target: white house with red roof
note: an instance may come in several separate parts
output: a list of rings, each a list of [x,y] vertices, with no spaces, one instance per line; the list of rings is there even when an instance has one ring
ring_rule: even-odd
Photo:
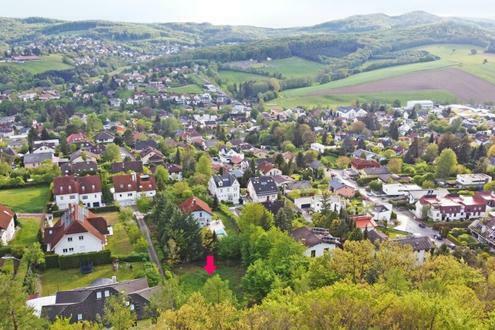
[[[103,206],[102,199],[102,188],[99,176],[95,175],[91,176],[76,177],[72,176],[63,176],[55,178],[53,184],[53,194],[57,205],[60,210],[64,210],[68,209],[70,204],[77,204],[81,203],[88,207],[94,208]]]
[[[373,220],[372,216],[368,215],[359,215],[352,217],[352,219],[356,228],[357,228],[364,232],[365,230],[369,231],[374,230],[377,226],[376,222]]]
[[[117,175],[112,177],[113,185],[112,191],[114,200],[120,205],[123,206],[135,205],[138,199],[142,197],[153,198],[156,194],[156,183],[154,177],[147,175],[137,175],[135,172],[130,174],[122,175]]]
[[[191,215],[198,223],[202,227],[208,226],[211,222],[213,213],[211,209],[207,203],[200,199],[194,196],[192,196],[181,203],[179,207],[184,214]]]
[[[43,241],[46,246],[47,252],[52,252],[58,255],[68,255],[80,253],[85,253],[102,251],[105,247],[107,243],[107,236],[112,235],[112,229],[108,225],[105,219],[94,214],[84,207],[77,204],[70,204],[69,209],[68,208],[57,223],[53,226],[45,228],[43,234]]]
[[[10,209],[5,206],[0,205],[0,239],[1,245],[6,245],[14,238],[15,232],[15,223],[14,219],[16,214]]]
[[[84,133],[74,133],[70,135],[66,138],[66,140],[67,144],[71,144],[85,142],[87,141],[87,139]]]
[[[258,169],[261,175],[264,176],[278,176],[283,174],[281,170],[275,167],[272,163],[266,161],[259,163]]]
[[[419,200],[416,204],[415,216],[422,219],[426,216],[434,221],[445,221],[472,220],[482,218],[486,215],[487,201],[488,200],[481,198],[481,195],[470,196],[456,195],[448,195],[443,197],[439,197],[435,195],[428,195],[419,199]]]

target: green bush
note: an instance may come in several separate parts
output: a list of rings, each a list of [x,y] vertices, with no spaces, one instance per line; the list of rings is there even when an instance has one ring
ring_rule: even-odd
[[[59,256],[59,268],[63,270],[66,269],[79,268],[82,263],[92,262],[94,266],[95,265],[99,265],[108,264],[112,263],[111,252],[108,250],[102,250],[104,251],[82,254],[78,254],[66,256]]]
[[[120,208],[116,205],[110,205],[106,206],[97,208],[91,208],[90,211],[94,213],[98,213],[113,212],[119,212],[120,210]]]
[[[127,256],[121,257],[119,257],[119,261],[122,262],[136,262],[149,261],[149,256],[147,253],[143,253],[141,254],[132,254]]]
[[[45,255],[45,268],[47,269],[58,268],[59,266],[59,256],[54,254],[52,255]]]

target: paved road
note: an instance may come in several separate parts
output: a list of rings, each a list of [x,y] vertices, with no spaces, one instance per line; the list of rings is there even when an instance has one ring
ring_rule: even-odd
[[[144,215],[141,213],[135,210],[134,215],[137,221],[138,225],[148,244],[148,252],[151,259],[157,266],[162,276],[164,276],[164,273],[163,268],[157,254],[152,241],[150,232],[148,227],[144,219]]]

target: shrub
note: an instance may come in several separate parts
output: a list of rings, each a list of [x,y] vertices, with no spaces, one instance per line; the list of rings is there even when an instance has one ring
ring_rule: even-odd
[[[66,269],[79,268],[82,263],[92,262],[94,266],[95,265],[99,265],[108,264],[112,263],[111,252],[108,250],[102,250],[104,251],[81,254],[77,254],[66,256],[59,256],[59,268],[63,270]]]

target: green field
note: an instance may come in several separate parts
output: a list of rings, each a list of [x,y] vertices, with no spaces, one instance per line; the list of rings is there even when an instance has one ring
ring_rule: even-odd
[[[17,213],[38,213],[43,212],[45,206],[49,199],[50,195],[49,186],[38,186],[12,189],[0,190],[0,203],[9,207]]]
[[[282,74],[286,78],[313,78],[326,66],[323,64],[307,60],[297,57],[290,57],[292,58],[279,59],[265,62],[258,64],[253,65],[253,67],[259,68],[270,73],[278,73]]]
[[[41,223],[41,218],[20,218],[18,220],[20,224],[20,230],[16,232],[14,240],[9,244],[13,247],[28,247],[32,244],[38,241],[38,233],[40,229]]]
[[[190,264],[177,266],[173,271],[179,278],[180,283],[186,294],[190,294],[196,291],[200,290],[209,277],[203,268],[204,264],[198,263],[196,264]],[[238,298],[241,296],[241,279],[245,272],[245,270],[241,265],[228,262],[220,262],[216,262],[217,269],[216,273],[224,280],[229,281],[229,285]]]
[[[203,92],[202,88],[201,88],[195,84],[191,84],[187,85],[183,85],[185,86],[167,88],[167,91],[172,93],[185,94],[199,94]]]
[[[455,95],[447,91],[439,90],[424,90],[420,91],[388,92],[373,93],[371,94],[348,94],[316,96],[300,95],[293,96],[281,93],[280,97],[266,104],[269,106],[296,107],[296,106],[319,107],[326,106],[330,107],[355,103],[357,100],[361,103],[368,103],[373,101],[377,101],[383,103],[390,103],[397,99],[404,105],[408,100],[417,99],[430,99],[435,100],[443,104],[456,103],[457,99]]]
[[[53,70],[65,70],[73,68],[70,65],[63,63],[63,59],[62,55],[58,54],[52,54],[47,56],[42,56],[39,61],[34,61],[23,63],[1,63],[0,65],[7,65],[26,70],[33,74],[37,74]]]
[[[40,277],[42,289],[41,296],[51,295],[60,290],[69,290],[87,286],[97,279],[102,278],[111,278],[112,276],[116,276],[118,281],[130,280],[144,276],[142,271],[143,267],[143,263],[120,263],[119,270],[114,272],[112,266],[113,265],[107,265],[95,266],[93,272],[89,274],[81,274],[79,269],[75,269],[61,270],[57,268],[55,269],[49,269],[43,272]]]
[[[219,74],[221,78],[227,85],[235,83],[236,84],[240,84],[246,81],[264,81],[272,79],[272,78],[260,75],[242,72],[233,71],[227,70],[220,70]]]

